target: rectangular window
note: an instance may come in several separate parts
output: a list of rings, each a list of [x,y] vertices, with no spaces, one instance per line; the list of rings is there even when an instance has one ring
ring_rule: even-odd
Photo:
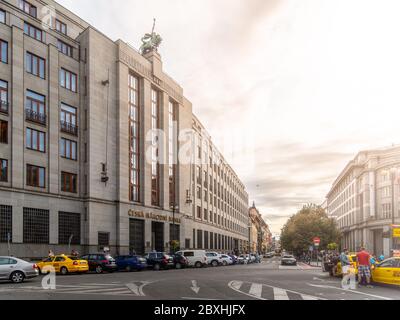
[[[203,231],[201,230],[197,230],[197,247],[198,249],[202,249],[203,247]]]
[[[77,118],[77,109],[68,105],[61,103],[60,122],[61,131],[77,136],[78,135]]]
[[[67,35],[67,25],[59,20],[57,18],[55,21],[55,27],[57,31],[66,35]]]
[[[25,22],[24,27],[24,33],[29,36],[37,40],[42,42],[43,40],[43,31]]]
[[[8,82],[1,80],[0,81],[0,112],[7,113],[8,113],[8,109],[9,105],[8,100]]]
[[[197,218],[200,219],[201,219],[201,207],[199,206],[197,206]]]
[[[60,156],[67,159],[73,160],[77,160],[77,142],[73,141],[63,138],[61,138],[60,143]]]
[[[158,157],[159,156],[158,139],[158,133],[160,118],[159,119],[160,105],[160,93],[152,88],[151,95],[151,103],[152,107],[151,112],[151,118],[152,140],[152,166],[151,170],[152,186],[152,206],[160,206],[160,177]]]
[[[12,207],[10,206],[0,205],[0,242],[4,243],[8,241],[8,240],[9,235],[12,241]]]
[[[77,193],[77,176],[78,175],[65,172],[62,172],[61,175],[61,189],[63,192],[76,193]]]
[[[0,120],[0,143],[7,144],[8,144],[8,122],[6,121]]]
[[[40,131],[35,130],[27,127],[26,132],[26,148],[32,150],[39,151],[44,153],[46,150],[45,133]]]
[[[58,50],[62,53],[70,57],[74,56],[73,55],[73,50],[72,46],[71,46],[60,40],[58,40],[57,43]]]
[[[176,197],[176,183],[177,175],[176,177],[177,157],[177,127],[176,123],[177,119],[177,105],[173,102],[169,100],[168,111],[168,140],[169,174],[169,201],[171,204],[175,204],[177,200]]]
[[[26,113],[26,120],[35,122],[41,124],[45,125],[46,123],[46,116],[45,97],[32,91],[28,90],[27,89],[26,101],[26,105],[25,109]]]
[[[46,64],[45,59],[39,57],[27,51],[26,56],[26,71],[31,74],[39,77],[43,79],[45,79],[45,72]]]
[[[2,159],[0,159],[0,182],[8,182],[8,160]]]
[[[110,234],[106,232],[99,232],[98,235],[98,245],[102,247],[109,246],[109,240]]]
[[[26,173],[27,179],[27,183],[26,181],[27,186],[35,187],[40,188],[45,188],[45,168],[40,167],[31,165],[27,165],[27,175]]]
[[[37,9],[35,6],[28,2],[24,0],[19,0],[19,8],[28,14],[36,18],[37,18]]]
[[[59,245],[66,245],[70,243],[73,245],[81,245],[81,216],[79,213],[75,213],[59,212],[59,231],[58,229],[59,237]],[[71,238],[71,242],[69,242],[70,240]]]
[[[0,23],[6,23],[6,12],[4,10],[0,10]]]
[[[49,212],[50,211],[46,210],[27,208],[23,208],[23,242],[29,244],[49,244]]]
[[[61,69],[60,72],[60,86],[64,88],[73,92],[77,92],[77,75],[71,72],[64,69]]]
[[[140,119],[141,115],[139,100],[139,79],[133,75],[129,75],[128,83],[129,91],[129,103],[130,115],[129,119],[130,131],[129,135],[130,141],[129,151],[130,159],[130,178],[129,183],[130,197],[130,201],[136,202],[140,202],[140,135],[141,123]]]
[[[8,42],[5,41],[0,39],[0,43],[1,57],[1,62],[7,64],[8,62]]]

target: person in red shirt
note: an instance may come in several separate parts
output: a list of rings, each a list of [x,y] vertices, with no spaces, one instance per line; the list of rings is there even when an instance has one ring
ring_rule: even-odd
[[[371,284],[371,275],[370,262],[371,254],[366,251],[364,247],[361,247],[360,252],[357,253],[358,270],[359,284],[361,285],[364,277],[366,280],[368,288],[369,287],[371,287],[370,282]]]

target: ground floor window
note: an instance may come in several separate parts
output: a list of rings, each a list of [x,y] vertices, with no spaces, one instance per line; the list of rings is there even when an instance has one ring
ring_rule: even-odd
[[[50,211],[46,210],[27,208],[23,208],[23,242],[31,244],[49,244],[49,212]]]
[[[191,247],[191,240],[189,239],[185,239],[185,247],[186,249],[190,249]]]
[[[145,252],[144,244],[145,240],[145,224],[144,220],[142,220],[130,219],[129,233],[130,243],[130,249],[129,247],[130,254],[135,255],[143,255]]]
[[[81,218],[80,213],[75,213],[59,212],[59,244],[65,245],[69,243],[71,237],[71,245],[81,245]]]
[[[180,225],[176,224],[170,224],[170,241],[177,240],[175,241],[180,241]]]
[[[204,231],[204,249],[208,250],[209,248],[209,233],[208,231]]]
[[[0,242],[7,242],[8,240],[8,234],[12,240],[12,207],[10,206],[0,205]]]
[[[197,230],[197,247],[198,249],[202,249],[203,247],[203,231],[201,230]]]
[[[103,248],[106,247],[108,247],[110,242],[109,240],[110,238],[110,233],[104,232],[99,232],[98,235],[98,245]]]

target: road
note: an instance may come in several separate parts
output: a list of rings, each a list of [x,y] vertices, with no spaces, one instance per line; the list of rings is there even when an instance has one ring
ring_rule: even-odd
[[[165,271],[123,272],[99,275],[95,274],[56,276],[56,290],[43,290],[41,286],[42,276],[19,285],[15,285],[5,282],[0,282],[0,300],[21,300],[25,299],[54,300],[83,299],[88,300],[195,300],[400,300],[400,288],[377,286],[373,288],[359,288],[355,290],[345,290],[341,288],[339,279],[330,278],[328,274],[322,273],[320,269],[301,264],[297,267],[282,267],[278,258],[265,260],[260,264],[198,269],[173,270]]]

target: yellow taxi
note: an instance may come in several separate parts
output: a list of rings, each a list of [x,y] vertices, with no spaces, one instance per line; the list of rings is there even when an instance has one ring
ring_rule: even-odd
[[[351,264],[350,267],[350,272],[354,272],[356,276],[358,275],[357,256],[356,254],[352,253],[348,255],[349,260]],[[342,268],[340,260],[335,267],[333,269],[333,275],[336,277],[342,277],[343,275]]]
[[[371,271],[372,281],[375,283],[379,283],[400,286],[400,257],[393,257],[373,266]]]
[[[84,260],[80,260],[79,258],[71,256],[63,255],[56,255],[58,256],[50,257],[45,259],[41,262],[37,264],[39,269],[40,274],[42,269],[47,266],[50,266],[54,268],[56,273],[61,273],[59,274],[65,275],[69,273],[85,273],[89,271],[88,261]]]

